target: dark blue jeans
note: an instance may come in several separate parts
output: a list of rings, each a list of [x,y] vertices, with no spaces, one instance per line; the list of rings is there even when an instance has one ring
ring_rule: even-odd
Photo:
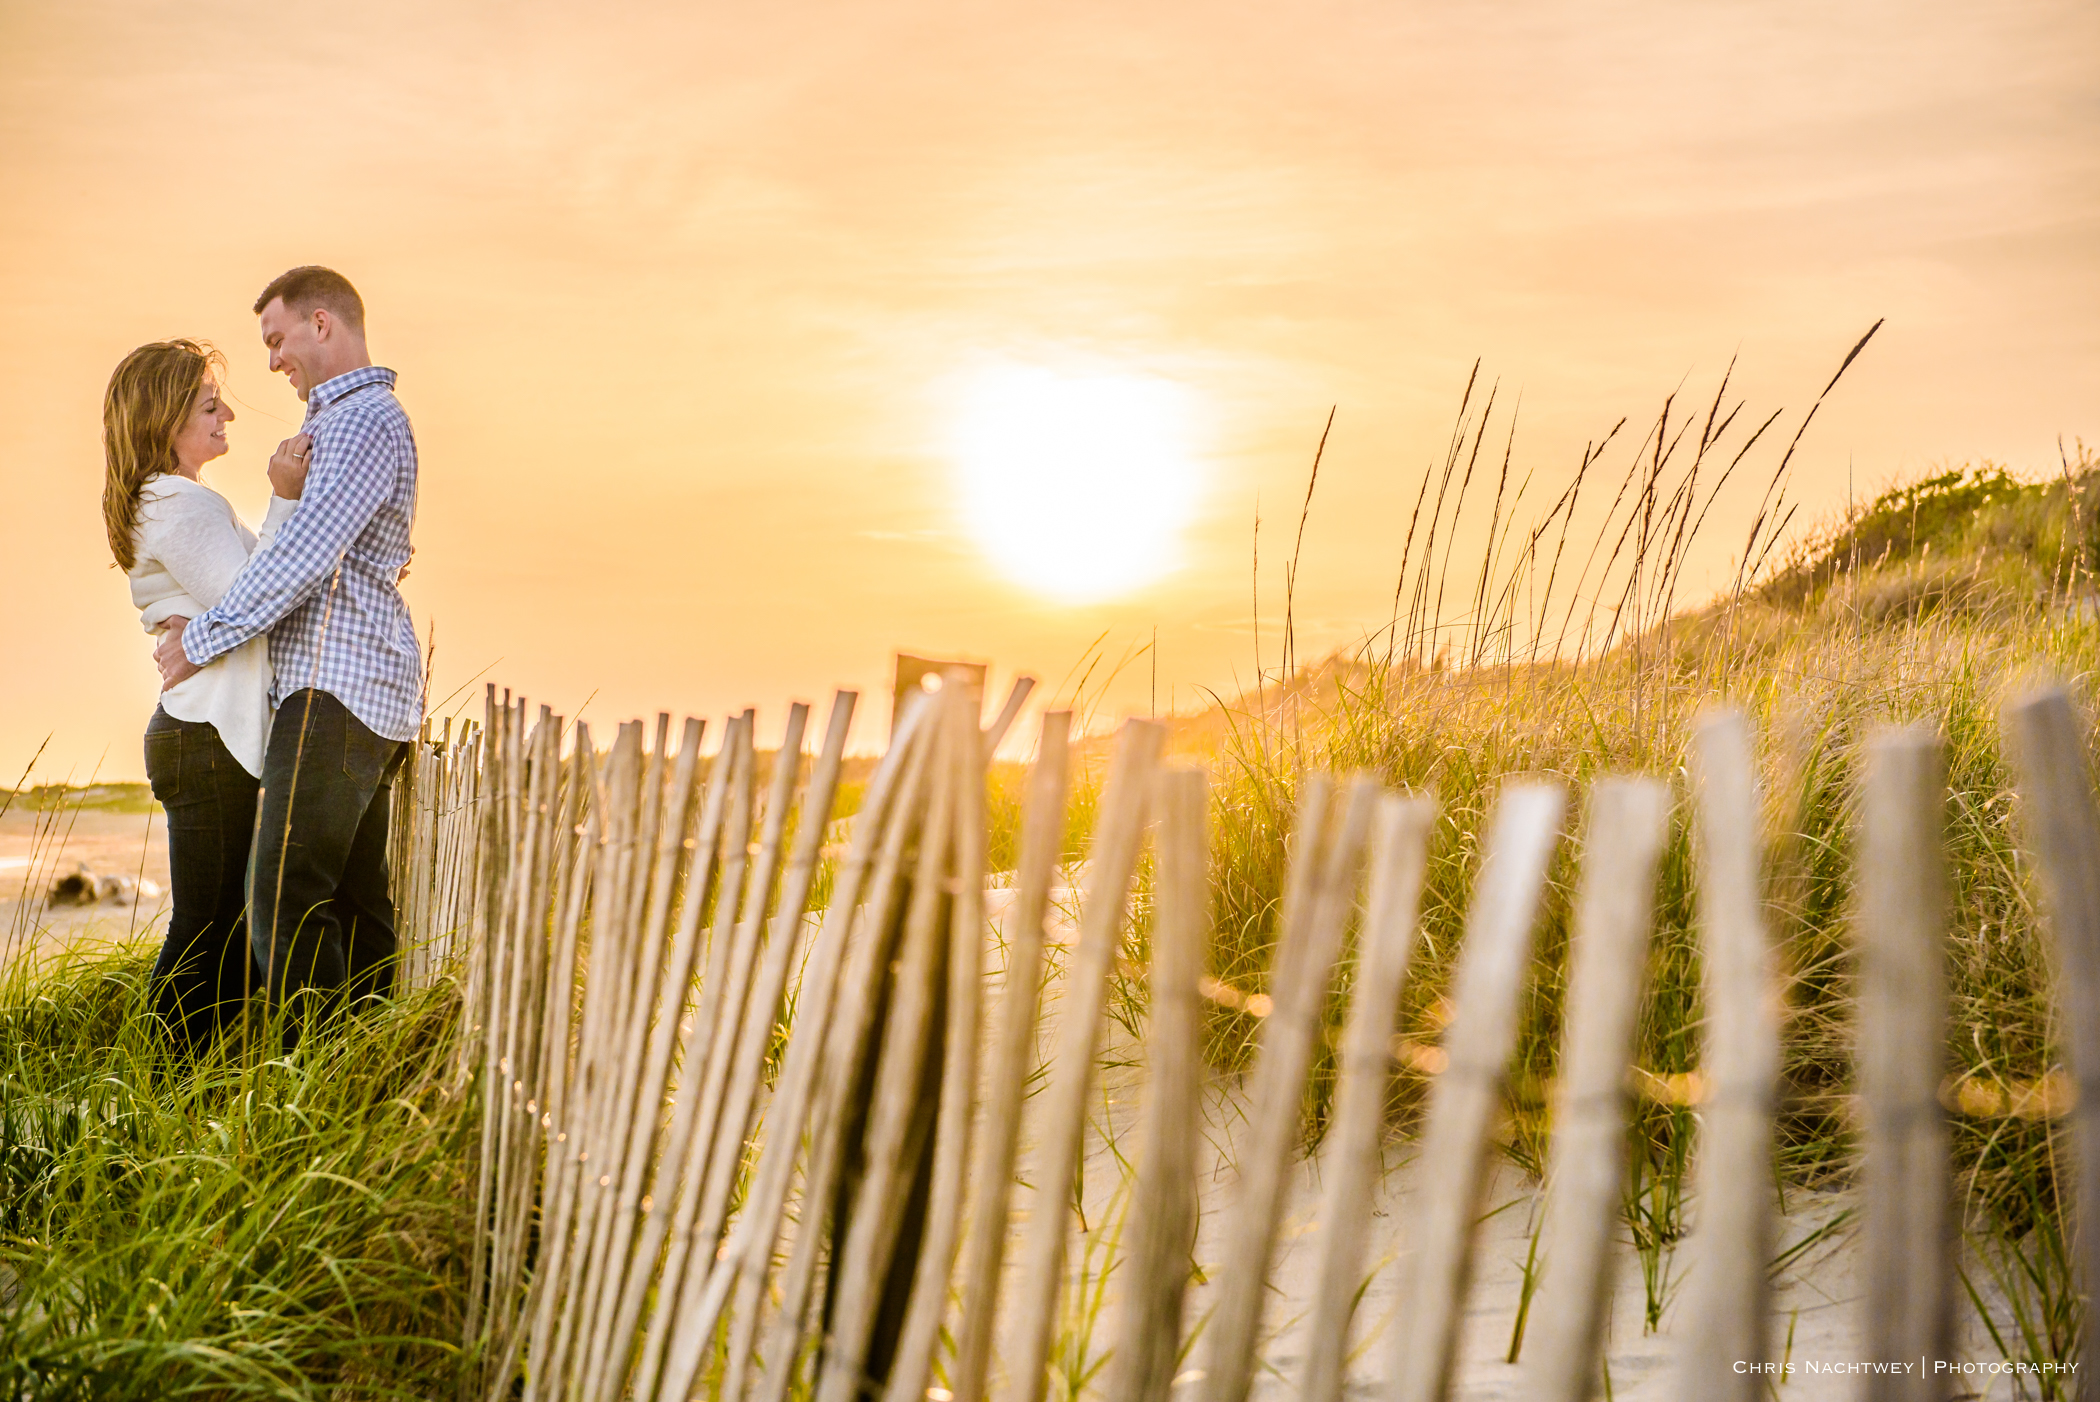
[[[265,760],[253,866],[252,941],[256,961],[264,967],[273,1008],[283,1010],[287,1050],[304,1024],[336,1008],[343,997],[385,996],[392,988],[396,941],[387,862],[391,778],[405,746],[376,735],[330,693],[306,688],[285,698],[276,713]]]
[[[249,962],[245,909],[245,878],[258,803],[258,782],[233,759],[212,724],[177,720],[157,708],[144,735],[145,765],[152,791],[166,812],[173,905],[166,936],[151,976],[153,1002],[179,1051],[193,1055],[238,1013],[251,986],[258,986]]]

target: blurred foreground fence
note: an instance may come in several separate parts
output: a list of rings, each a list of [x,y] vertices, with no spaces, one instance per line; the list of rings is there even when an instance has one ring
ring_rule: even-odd
[[[478,1361],[471,1392],[493,1399],[958,1399],[1042,1402],[1067,1273],[1069,1210],[1010,1219],[1022,1099],[1036,1059],[1041,971],[1073,751],[1069,714],[1045,714],[1025,806],[996,1016],[987,1017],[986,767],[1028,684],[983,731],[973,689],[961,679],[908,705],[841,838],[833,824],[855,695],[839,692],[805,774],[806,706],[794,706],[762,794],[752,712],[733,717],[709,753],[702,722],[626,724],[602,751],[585,728],[491,695],[486,721],[424,740],[397,786],[394,865],[411,980],[458,976],[464,989],[460,1076],[482,1106],[467,1356]],[[1352,928],[1357,962],[1324,1156],[1308,1346],[1288,1393],[1315,1402],[1340,1399],[1384,1137],[1395,1017],[1413,953],[1435,805],[1356,777],[1302,782],[1275,958],[1212,1307],[1196,1339],[1184,1307],[1195,1234],[1201,1011],[1210,910],[1206,775],[1162,760],[1163,728],[1132,720],[1116,735],[1087,860],[1040,1115],[1035,1202],[1071,1203],[1112,971],[1123,951],[1142,854],[1152,846],[1145,1089],[1104,1396],[1242,1402],[1253,1389],[1284,1200],[1325,1005]],[[1858,832],[1859,1074],[1863,1156],[1866,1357],[1952,1359],[1956,1233],[1945,1110],[1941,751],[1929,731],[1891,730],[1870,741]],[[1689,763],[1705,1010],[1691,1292],[1679,1312],[1678,1396],[1750,1400],[1768,1388],[1780,987],[1764,916],[1753,737],[1743,717],[1724,711],[1698,727]],[[1571,1402],[1596,1395],[1626,1148],[1630,1068],[1656,881],[1674,801],[1659,778],[1601,780],[1588,796],[1547,1180],[1543,1275],[1524,1364],[1525,1395]],[[1387,1395],[1427,1402],[1450,1394],[1472,1256],[1547,868],[1570,820],[1559,784],[1513,780],[1496,804],[1470,905],[1401,1253]],[[2064,693],[2045,690],[2007,710],[2028,835],[2057,950],[2076,1106],[2077,1203],[2100,1198],[2100,843],[2080,723]],[[1949,1396],[1950,1381],[1926,1368],[1865,1382],[1873,1398]],[[2094,1280],[2100,1232],[2081,1232],[2079,1269]]]

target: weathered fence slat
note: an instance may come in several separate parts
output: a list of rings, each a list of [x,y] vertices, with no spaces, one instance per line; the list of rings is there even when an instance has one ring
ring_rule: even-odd
[[[550,1353],[559,1310],[577,1194],[576,1129],[581,1120],[571,1103],[572,1094],[582,1095],[579,1035],[581,1014],[574,1004],[574,982],[585,909],[594,890],[593,878],[600,865],[606,808],[599,800],[598,758],[587,725],[577,722],[575,779],[588,814],[581,840],[573,856],[574,867],[555,957],[556,977],[549,983],[564,995],[558,1008],[550,1000],[548,1016],[560,1024],[560,1040],[550,1063],[548,1103],[543,1113],[542,1240],[524,1312],[530,1316],[528,1358],[523,1397],[530,1402],[540,1394],[543,1377],[538,1363]],[[586,975],[583,1004],[590,1008],[594,994]]]
[[[782,1402],[799,1370],[817,1267],[829,1238],[825,1227],[846,1151],[846,1121],[854,1107],[850,1099],[860,1079],[878,999],[898,931],[896,908],[905,888],[904,861],[908,845],[919,831],[934,775],[935,726],[931,700],[921,692],[893,747],[904,743],[905,726],[914,726],[900,793],[881,836],[881,850],[868,900],[852,921],[850,956],[833,1001],[834,1019],[822,1035],[822,1071],[810,1116],[809,1151],[793,1245],[780,1285],[781,1304],[764,1351],[766,1368],[753,1395],[761,1402]],[[682,1402],[700,1361],[696,1329],[681,1332],[677,1373],[668,1371],[661,1402]],[[768,1257],[749,1262],[763,1271]]]
[[[962,1306],[951,1391],[958,1402],[981,1402],[985,1396],[1025,1090],[1037,1039],[1046,912],[1064,836],[1072,712],[1060,711],[1043,715],[1036,762],[1030,777],[1015,876],[1015,898],[1005,923],[1006,961],[987,1088],[989,1097],[976,1162],[960,1273]]]
[[[887,905],[924,772],[926,707],[916,705],[901,718],[890,748],[871,779],[862,808],[854,818],[847,852],[837,872],[832,899],[812,946],[796,1000],[796,1025],[765,1122],[759,1160],[740,1221],[711,1273],[703,1300],[687,1323],[687,1333],[709,1336],[732,1287],[737,1292],[721,1396],[742,1399],[758,1333],[762,1296],[780,1234],[792,1175],[814,1115],[819,1131],[825,1103],[820,1094],[839,987],[858,988],[874,955],[848,953],[871,945],[870,912]],[[813,1270],[815,1222],[808,1220],[809,1205],[826,1202],[830,1187],[815,1188],[821,1165],[821,1146],[813,1144],[800,1241],[812,1242],[807,1256]],[[791,1264],[780,1328],[791,1335],[800,1327],[802,1291],[808,1279]],[[785,1391],[793,1364],[791,1343],[768,1376],[767,1387]],[[646,1400],[655,1394],[638,1385],[635,1396]],[[682,1388],[666,1388],[667,1393],[682,1399]]]
[[[1419,903],[1427,868],[1427,844],[1436,809],[1430,798],[1381,797],[1371,844],[1368,909],[1358,944],[1358,970],[1344,1034],[1334,1106],[1322,1151],[1323,1188],[1315,1249],[1314,1290],[1298,1387],[1302,1402],[1337,1402],[1342,1393],[1348,1334],[1364,1268],[1366,1236],[1382,1166],[1391,1053],[1401,993],[1420,931]]]
[[[842,690],[835,698],[823,747],[803,799],[794,848],[786,869],[765,962],[752,989],[713,1134],[718,1146],[733,1142],[740,1161],[757,1093],[757,1083],[813,884],[825,825],[837,790],[846,738],[858,694]],[[689,1229],[681,1249],[679,1278],[664,1277],[657,1310],[667,1323],[691,1315],[712,1273],[685,1269],[696,1243],[704,1250],[718,1238],[727,1191],[720,1204],[700,1199],[700,1226]],[[695,1146],[707,1131],[707,1101],[700,1090],[682,1087],[674,1114],[688,1117],[682,1132],[676,1125],[665,1143],[654,1201],[663,1204],[677,1179],[679,1161],[697,1159]],[[638,1249],[621,1317],[628,1321],[623,1337],[630,1336],[643,1308],[644,1294],[654,1272],[655,1248]],[[792,716],[777,764],[787,766],[791,746],[799,754],[800,726]],[[643,1368],[636,1394],[654,1381],[660,1348]],[[607,1395],[618,1395],[621,1372],[606,1376]],[[784,810],[786,788],[776,770],[775,800]],[[780,838],[769,812],[769,844],[777,848]],[[753,889],[772,887],[770,874]],[[728,1176],[731,1170],[717,1167],[710,1172]]]
[[[541,1139],[537,1098],[544,1093],[546,1049],[543,1006],[549,973],[551,903],[559,884],[549,876],[559,866],[562,847],[557,823],[559,722],[545,707],[521,754],[528,757],[527,783],[521,785],[526,817],[523,841],[517,853],[530,878],[517,886],[525,894],[513,916],[510,958],[516,971],[503,1021],[504,1045],[496,1066],[501,1076],[492,1090],[503,1098],[491,1237],[489,1328],[482,1346],[484,1371],[493,1357],[501,1380],[507,1382],[516,1345],[517,1305],[521,1295],[535,1199],[540,1179]],[[512,724],[522,727],[522,702]]]
[[[984,895],[986,844],[984,823],[987,750],[978,724],[976,703],[958,673],[950,675],[942,696],[955,698],[948,707],[949,755],[955,796],[952,823],[949,936],[946,958],[946,1014],[927,1219],[884,1395],[886,1402],[922,1402],[940,1327],[947,1310],[950,1280],[959,1241],[977,1094],[985,933]]]
[[[1011,1402],[1042,1402],[1064,1273],[1069,1198],[1082,1138],[1109,972],[1121,947],[1129,894],[1143,837],[1148,795],[1166,731],[1155,723],[1130,719],[1119,732],[1098,809],[1098,823],[1087,872],[1077,944],[1064,981],[1062,1018],[1046,1096],[1040,1151],[1041,1168],[1023,1250],[1020,1289],[1006,1351]]]
[[[1945,903],[1942,847],[1943,765],[1938,736],[1920,727],[1880,734],[1869,744],[1860,840],[1857,910],[1860,990],[1857,1065],[1863,1123],[1862,1213],[1865,1225],[1866,1318],[1862,1354],[1876,1360],[1944,1360],[1953,1357],[1954,1228],[1947,1119],[1938,1099],[1945,1063]],[[1950,1378],[1924,1370],[1868,1375],[1863,1392],[1868,1402],[1909,1402],[1946,1396]]]
[[[506,862],[499,895],[481,915],[481,940],[492,952],[477,958],[468,1003],[467,1031],[478,1046],[480,1067],[478,1081],[485,1098],[499,1081],[495,1063],[500,1054],[500,992],[507,963],[492,935],[509,935],[503,904],[523,866]],[[483,1331],[483,1305],[488,1282],[489,1229],[499,1158],[497,1150],[504,1111],[485,1105],[482,1119],[474,1212],[474,1241],[471,1249],[466,1326],[468,1340],[478,1339]],[[491,770],[511,772],[511,709],[506,701],[499,723],[491,686],[487,712],[494,740]],[[511,796],[506,792],[504,810]]]
[[[740,722],[732,722],[712,761],[697,824],[689,839],[691,855],[665,970],[662,995],[643,1070],[640,1092],[643,1104],[660,1105],[669,1084],[702,943],[701,927],[708,895],[713,888],[721,833],[741,759]],[[700,1099],[688,1079],[705,1067],[704,1057],[695,1054],[695,1039],[689,1038],[670,1123],[657,1147],[649,1192],[637,1206],[641,1214],[632,1259],[647,1266],[629,1271],[616,1300],[616,1332],[623,1343],[618,1367],[624,1368],[626,1351],[633,1345],[647,1287],[672,1227],[675,1198]],[[696,754],[699,736],[688,727]]]
[[[612,1034],[616,1054],[607,1058],[613,1078],[600,1095],[611,1107],[599,1133],[603,1159],[589,1184],[597,1190],[588,1264],[578,1284],[574,1349],[563,1362],[570,1397],[589,1398],[592,1373],[606,1346],[604,1314],[615,1304],[625,1248],[631,1242],[635,1213],[661,1103],[641,1096],[642,1068],[669,937],[671,870],[683,855],[682,843],[697,765],[697,752],[678,765],[679,789],[670,793],[669,715],[659,714],[654,747],[645,761],[636,831],[628,853],[623,855],[621,918],[627,950],[619,963],[618,1023]]]
[[[763,965],[749,997],[716,1139],[733,1147],[735,1160],[740,1161],[757,1106],[765,1056],[776,1028],[795,952],[809,949],[803,937],[803,923],[817,876],[824,835],[835,801],[844,761],[844,751],[858,697],[853,691],[840,691],[834,699],[825,739],[800,805],[795,841],[773,910]],[[703,1203],[703,1210],[715,1225],[709,1239],[719,1234],[725,1203]],[[725,1200],[734,1175],[724,1170],[722,1191]]]
[[[483,1395],[491,1400],[509,1397],[537,1317],[535,1304],[543,1290],[550,1257],[544,1237],[546,1205],[559,1201],[563,1158],[553,1126],[566,1124],[577,948],[599,816],[598,806],[586,803],[596,757],[588,743],[588,729],[578,724],[578,742],[567,765],[555,764],[554,802],[549,814],[556,842],[551,858],[557,865],[547,910],[547,965],[542,987],[534,1094],[524,1105],[533,1116],[531,1156],[537,1176],[520,1230],[535,1229],[543,1235],[531,1282],[523,1290],[497,1365],[484,1373]],[[557,752],[563,724],[559,716],[550,718],[549,753]]]
[[[1272,1011],[1261,1024],[1247,1129],[1238,1148],[1238,1191],[1229,1213],[1216,1302],[1206,1329],[1207,1351],[1202,1395],[1210,1402],[1246,1402],[1259,1349],[1261,1319],[1292,1160],[1301,1141],[1304,1087],[1321,1029],[1324,1002],[1353,906],[1364,846],[1380,790],[1370,778],[1357,776],[1345,788],[1339,815],[1328,815],[1330,782],[1314,775],[1301,785],[1298,820],[1274,960]]]
[[[1626,1149],[1628,1067],[1634,1049],[1659,861],[1669,831],[1669,787],[1655,780],[1617,778],[1600,781],[1591,795],[1585,827],[1584,862],[1571,937],[1566,1032],[1554,1105],[1543,1234],[1544,1269],[1524,1362],[1526,1396],[1537,1402],[1586,1402],[1595,1394],[1611,1278],[1611,1244],[1622,1209],[1621,1191]]]
[[[1522,989],[1530,969],[1532,934],[1551,856],[1559,838],[1566,795],[1557,784],[1514,781],[1504,786],[1496,805],[1487,849],[1474,890],[1454,981],[1454,1010],[1445,1045],[1446,1067],[1433,1086],[1422,1153],[1428,1176],[1411,1211],[1389,1394],[1399,1402],[1440,1402],[1449,1392],[1471,1266],[1475,1228],[1487,1186],[1491,1137],[1517,1032]]]
[[[1707,717],[1697,727],[1690,757],[1696,807],[1698,901],[1706,1027],[1702,1047],[1701,1134],[1695,1161],[1697,1219],[1688,1246],[1692,1267],[1678,1365],[1678,1393],[1724,1402],[1755,1402],[1766,1384],[1758,1369],[1769,1360],[1769,1278],[1774,1209],[1771,1164],[1780,1052],[1771,951],[1762,916],[1758,789],[1749,723],[1732,710]]]
[[[628,1062],[634,1107],[627,1130],[609,1248],[599,1286],[590,1291],[593,1314],[581,1396],[587,1399],[605,1395],[615,1334],[614,1324],[627,1282],[629,1254],[640,1215],[645,1227],[647,1210],[640,1206],[661,1119],[659,1114],[670,1048],[685,999],[685,984],[668,976],[678,972],[682,927],[671,934],[668,952],[664,946],[672,915],[672,897],[693,821],[703,723],[690,717],[685,724],[671,785],[658,822],[644,923],[634,1027],[630,1029]],[[664,1005],[649,1029],[649,1012],[659,997]],[[624,1365],[631,1323],[618,1351]]]
[[[816,1393],[817,1402],[856,1402],[867,1389],[864,1367],[912,1187],[916,1128],[925,1115],[925,1070],[937,1007],[946,940],[943,915],[957,806],[950,713],[968,698],[964,688],[944,688],[938,696],[931,801],[884,1019],[864,1137],[865,1157],[847,1224],[833,1226],[838,1291],[830,1305],[830,1323]],[[969,743],[978,747],[974,724]]]
[[[1148,1079],[1136,1146],[1136,1181],[1131,1202],[1122,1294],[1105,1395],[1127,1402],[1167,1402],[1179,1352],[1181,1319],[1197,1225],[1196,1161],[1202,1079],[1200,986],[1209,931],[1210,895],[1207,825],[1208,778],[1202,769],[1176,765],[1160,771],[1157,790],[1155,913],[1148,990],[1150,1020],[1144,1045]]]
[[[2100,814],[2096,814],[2080,717],[2065,690],[2051,687],[2013,702],[2005,718],[2018,775],[2027,844],[2034,854],[2055,955],[2059,1019],[2077,1092],[2071,1122],[2075,1167],[2075,1262],[2082,1292],[2089,1301],[2100,1288]],[[2088,1365],[2079,1371],[2076,1390],[2080,1402],[2100,1402],[2100,1376]],[[2084,1355],[2089,1365],[2100,1364],[2090,1349]]]
[[[566,1253],[548,1296],[553,1312],[549,1344],[533,1348],[527,1367],[528,1402],[538,1391],[557,1396],[567,1391],[567,1363],[583,1300],[581,1285],[589,1268],[600,1201],[607,1189],[605,1163],[609,1156],[611,1108],[616,1099],[617,1053],[628,1010],[622,1006],[627,963],[632,959],[632,922],[624,919],[639,812],[642,777],[642,726],[632,723],[620,726],[608,765],[605,791],[596,798],[606,814],[597,856],[584,1010],[577,1027],[572,1122],[560,1135],[567,1148],[565,1231],[558,1239]]]
[[[748,1100],[733,1117],[729,1111],[732,1074],[747,1023],[759,1020],[751,1004],[757,956],[765,940],[770,909],[781,872],[786,825],[792,807],[809,707],[798,702],[791,710],[787,730],[776,758],[756,861],[746,886],[700,1110],[699,1132],[709,1138],[699,1212],[693,1234],[694,1248],[711,1260],[718,1245],[743,1147],[743,1134],[748,1124]],[[764,1020],[764,1032],[770,1032],[770,1012]],[[701,1277],[689,1276],[688,1288]]]

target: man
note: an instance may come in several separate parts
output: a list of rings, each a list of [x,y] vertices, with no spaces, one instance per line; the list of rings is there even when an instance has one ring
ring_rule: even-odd
[[[386,859],[391,778],[397,761],[422,721],[423,679],[415,633],[397,582],[410,556],[419,462],[409,418],[392,393],[396,373],[372,364],[366,349],[363,300],[346,278],[327,268],[308,265],[286,272],[266,286],[254,304],[273,372],[283,372],[308,408],[302,430],[312,440],[304,495],[271,544],[253,555],[217,605],[193,619],[172,618],[154,655],[169,687],[255,635],[269,634],[275,716],[265,757],[250,892],[252,946],[274,1006],[286,1010],[286,1047],[295,1044],[300,1025],[333,1005],[342,992],[385,994],[391,987],[395,935]]]

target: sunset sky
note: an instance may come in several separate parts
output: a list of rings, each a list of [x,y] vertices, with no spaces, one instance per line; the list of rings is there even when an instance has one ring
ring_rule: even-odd
[[[866,687],[862,743],[878,739],[891,651],[966,656],[1059,683],[1099,635],[1111,663],[1156,637],[1159,706],[1247,683],[1256,667],[1251,568],[1258,510],[1265,665],[1313,445],[1336,409],[1297,584],[1302,656],[1351,642],[1386,622],[1408,509],[1448,434],[1472,362],[1520,409],[1514,459],[1547,502],[1617,418],[1651,419],[1669,393],[1708,397],[1732,355],[1749,412],[1786,408],[1786,433],[1866,327],[1888,320],[1803,440],[1800,520],[1937,465],[1996,459],[2029,476],[2058,470],[2058,439],[2100,441],[2100,10],[2089,3],[1429,4],[629,4],[0,1],[0,589],[11,603],[0,689],[0,785],[50,736],[40,778],[135,778],[157,678],[99,526],[99,402],[111,368],[133,345],[178,334],[212,339],[230,356],[235,448],[206,477],[259,520],[265,459],[301,407],[266,365],[248,305],[269,277],[300,262],[336,266],[364,292],[374,358],[396,369],[423,455],[418,556],[406,593],[438,656],[433,700],[479,673],[600,724],[662,709],[711,715],[754,703],[774,730],[784,701]],[[1692,570],[1701,589],[1726,582],[1756,493],[1724,498]],[[1098,717],[1153,705],[1151,657],[1127,667]]]

